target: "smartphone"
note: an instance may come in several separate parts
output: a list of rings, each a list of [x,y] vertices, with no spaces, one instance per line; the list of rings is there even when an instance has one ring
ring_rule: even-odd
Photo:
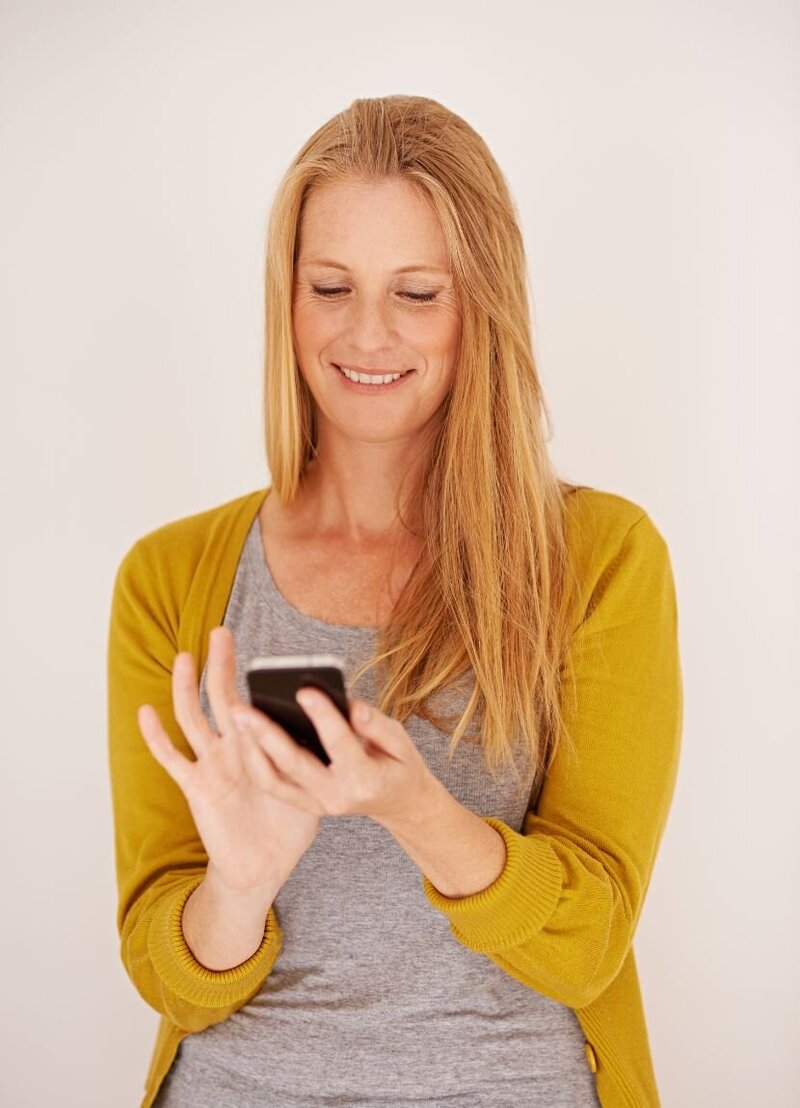
[[[262,711],[277,723],[302,746],[317,756],[324,765],[330,765],[330,760],[311,721],[295,698],[296,691],[305,685],[319,688],[332,699],[349,724],[350,720],[350,708],[345,687],[344,659],[332,654],[301,656],[276,656],[256,657],[246,666],[246,677],[252,706]]]

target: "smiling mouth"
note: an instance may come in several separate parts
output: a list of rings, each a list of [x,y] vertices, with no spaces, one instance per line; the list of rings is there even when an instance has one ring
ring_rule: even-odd
[[[397,383],[415,370],[407,370],[397,374],[391,373],[384,374],[378,373],[360,373],[341,366],[336,363],[331,363],[341,376],[353,384],[357,384],[376,389],[386,388]]]

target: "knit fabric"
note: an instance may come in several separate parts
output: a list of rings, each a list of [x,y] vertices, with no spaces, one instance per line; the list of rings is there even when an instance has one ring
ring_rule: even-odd
[[[201,666],[201,705],[214,725],[204,683],[209,631],[223,621],[236,636],[239,692],[245,699],[244,665],[255,654],[335,652],[344,659],[347,678],[374,644],[374,630],[325,623],[296,610],[278,591],[263,555],[257,514],[267,490],[262,489],[154,530],[133,543],[118,569],[113,591],[108,647],[109,751],[119,898],[117,918],[123,964],[141,996],[162,1016],[141,1108],[358,1105],[585,1106],[659,1106],[632,943],[670,807],[679,759],[682,705],[675,591],[666,543],[646,512],[624,497],[583,487],[569,497],[570,552],[583,597],[564,675],[565,719],[571,742],[561,743],[534,804],[524,746],[513,770],[489,777],[477,745],[462,742],[448,763],[446,736],[415,716],[404,724],[431,768],[457,800],[496,828],[506,841],[507,863],[495,883],[475,895],[451,900],[434,888],[385,829],[365,817],[323,817],[318,836],[278,894],[266,920],[263,942],[250,959],[229,971],[211,971],[197,962],[182,937],[181,908],[203,877],[207,857],[180,789],[154,759],[137,728],[136,707],[152,703],[177,749],[194,757],[172,714],[171,673],[175,653],[188,649]],[[440,706],[446,714],[464,707],[463,690]],[[354,694],[376,703],[371,676]]]

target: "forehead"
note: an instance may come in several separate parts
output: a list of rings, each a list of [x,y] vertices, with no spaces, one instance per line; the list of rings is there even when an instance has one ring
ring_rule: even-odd
[[[335,262],[342,268],[358,268],[359,263],[366,264],[385,262],[393,271],[426,268],[445,273],[450,271],[445,239],[436,213],[429,201],[406,181],[393,179],[377,182],[354,180],[327,182],[316,186],[306,198],[300,226],[298,264],[329,264]]]

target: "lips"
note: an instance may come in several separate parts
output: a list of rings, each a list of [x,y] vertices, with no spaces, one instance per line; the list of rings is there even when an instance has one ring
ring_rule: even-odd
[[[344,364],[332,363],[338,370],[343,368],[352,372],[359,373],[366,375],[373,376],[393,375],[397,373],[404,375],[412,371],[411,369],[400,370],[365,368]]]
[[[328,363],[342,387],[350,393],[374,397],[388,395],[402,388],[407,378],[415,373],[414,369],[403,372],[387,383],[380,378],[373,380],[368,374],[360,381],[354,380],[335,363]]]

